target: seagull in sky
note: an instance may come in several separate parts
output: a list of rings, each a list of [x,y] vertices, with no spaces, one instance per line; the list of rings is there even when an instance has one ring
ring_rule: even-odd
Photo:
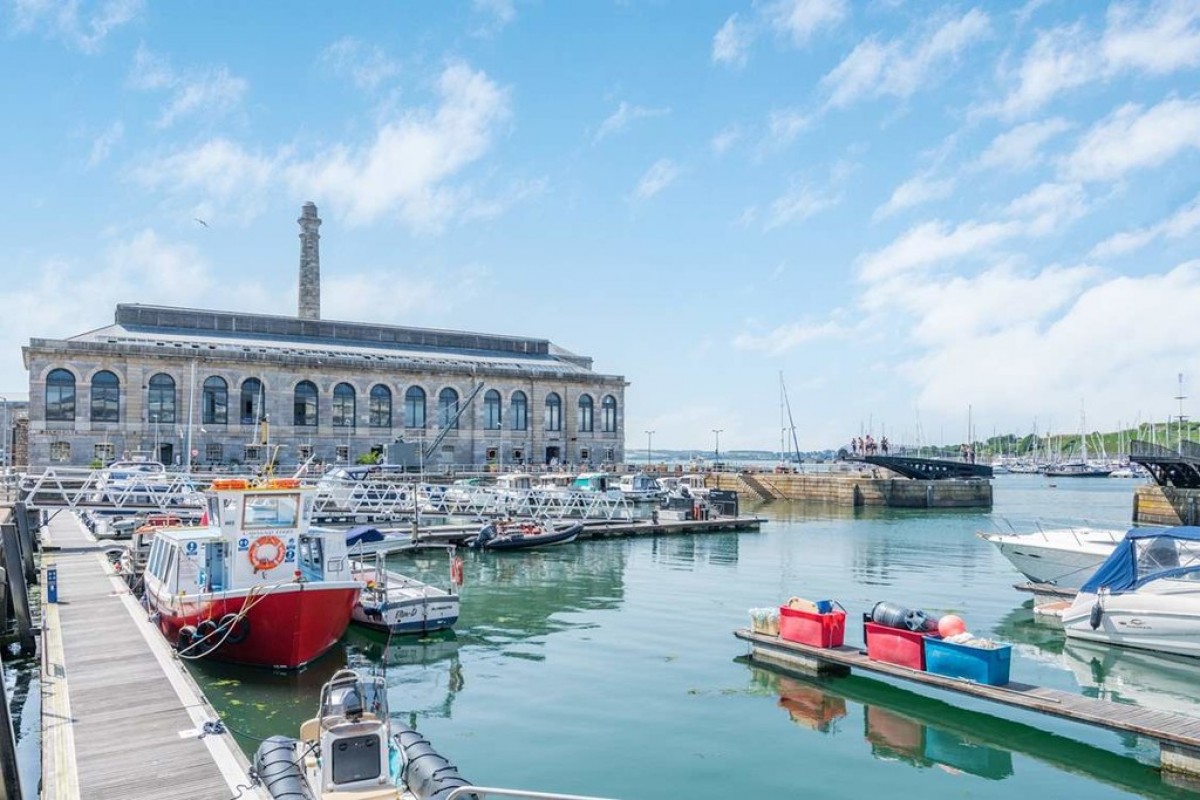
[[[198,218],[194,218],[194,222],[195,221],[207,229],[211,227],[209,225],[205,220]]]

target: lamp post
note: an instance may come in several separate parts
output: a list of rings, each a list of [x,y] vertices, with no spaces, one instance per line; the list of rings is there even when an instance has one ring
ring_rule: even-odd
[[[652,437],[656,431],[652,430],[643,431],[647,434],[648,439],[647,448],[647,466],[649,466],[651,459]]]
[[[0,396],[0,401],[3,401],[3,429],[4,433],[3,452],[3,456],[0,462],[6,473],[10,462],[10,456],[9,451],[12,438],[9,431],[8,416],[8,398],[4,396]]]
[[[719,437],[723,430],[724,429],[711,429],[715,436],[714,461],[719,461]]]

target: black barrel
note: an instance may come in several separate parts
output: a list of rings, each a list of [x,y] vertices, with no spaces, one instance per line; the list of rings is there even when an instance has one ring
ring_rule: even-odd
[[[400,751],[403,766],[402,775],[405,785],[420,800],[445,800],[455,788],[472,785],[459,775],[457,768],[433,749],[432,745],[416,731],[408,728],[401,728],[393,738]],[[476,794],[468,794],[470,800],[480,800]]]
[[[274,800],[315,800],[315,796],[308,784],[303,772],[295,746],[297,740],[283,736],[272,736],[262,742],[256,752],[254,762],[260,781]]]

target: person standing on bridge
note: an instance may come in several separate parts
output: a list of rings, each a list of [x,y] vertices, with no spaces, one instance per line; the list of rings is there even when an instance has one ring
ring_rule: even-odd
[[[889,443],[887,437],[883,436],[880,442],[880,448],[882,455],[887,456],[889,451]]]

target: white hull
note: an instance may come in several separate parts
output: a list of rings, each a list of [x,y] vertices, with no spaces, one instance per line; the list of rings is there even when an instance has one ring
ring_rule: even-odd
[[[1020,535],[984,534],[983,538],[995,545],[1014,567],[1033,582],[1052,585],[1067,589],[1078,590],[1105,560],[1123,536],[1122,532],[1091,529],[1061,529]]]
[[[1163,579],[1149,584],[1134,592],[1103,596],[1101,603],[1103,611],[1098,628],[1092,629],[1091,615],[1098,596],[1088,593],[1078,595],[1074,603],[1063,615],[1064,629],[1068,637],[1157,652],[1192,657],[1200,657],[1200,594],[1194,582]]]

